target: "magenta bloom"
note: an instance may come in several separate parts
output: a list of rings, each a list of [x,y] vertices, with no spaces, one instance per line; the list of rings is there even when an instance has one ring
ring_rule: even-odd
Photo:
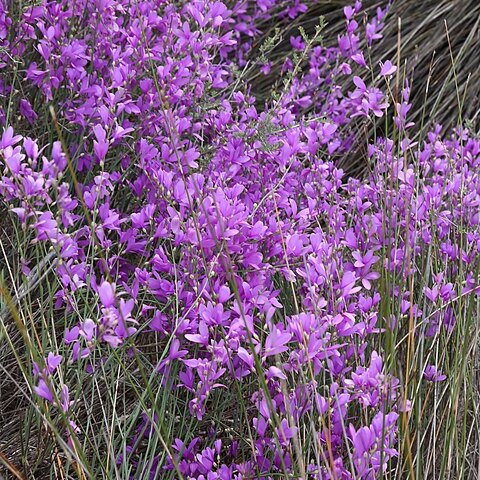
[[[265,344],[265,348],[264,357],[275,355],[286,351],[289,348],[285,345],[290,341],[292,335],[290,333],[282,332],[278,327],[274,327],[273,331],[268,335]]]
[[[211,480],[290,478],[302,470],[296,450],[297,433],[307,461],[304,478],[374,479],[387,476],[406,462],[395,462],[399,411],[410,408],[386,358],[382,332],[389,329],[395,337],[412,319],[426,352],[434,350],[440,329],[454,329],[458,309],[477,294],[480,240],[480,142],[475,134],[460,126],[445,136],[441,126],[410,134],[412,106],[409,84],[389,59],[369,70],[373,43],[381,37],[389,1],[364,10],[359,0],[339,11],[343,28],[336,41],[307,43],[296,19],[315,3],[302,0],[197,0],[180,2],[171,0],[38,0],[18,11],[9,7],[19,2],[0,1],[0,88],[0,126],[0,198],[15,223],[15,235],[24,235],[15,294],[28,293],[35,309],[51,293],[51,303],[37,313],[47,315],[39,338],[59,347],[33,366],[35,400],[47,400],[54,425],[64,427],[59,420],[85,419],[90,412],[89,398],[108,416],[117,410],[122,423],[87,419],[87,434],[98,435],[100,451],[108,450],[109,435],[101,435],[105,424],[126,429],[115,433],[122,473],[133,478],[177,478]],[[112,394],[98,400],[96,382],[112,372]],[[352,157],[370,167],[360,175],[342,171]],[[278,47],[265,41],[278,19],[284,37]],[[432,364],[423,373],[426,381],[443,382],[447,377]],[[159,409],[168,415],[166,438],[159,442]],[[52,104],[63,139],[46,116]],[[391,107],[389,82],[394,74],[399,85]],[[92,455],[92,472],[100,471],[100,459]],[[145,379],[154,391],[144,393]],[[26,136],[16,135],[9,121]],[[163,440],[173,447],[167,456]],[[68,430],[66,445],[75,443]],[[83,385],[63,385],[69,380]]]
[[[446,380],[447,376],[443,374],[440,370],[438,370],[436,366],[432,365],[427,365],[424,371],[424,376],[428,381],[435,382],[440,382]]]
[[[104,307],[111,307],[115,305],[115,285],[105,281],[98,287],[98,294],[102,303]]]
[[[53,403],[53,395],[50,389],[46,383],[43,379],[40,379],[38,384],[39,385],[34,387],[34,392],[39,396],[48,401]]]
[[[396,72],[397,68],[389,59],[385,63],[381,64],[381,73],[380,71],[381,76],[385,76],[384,77],[393,75]]]

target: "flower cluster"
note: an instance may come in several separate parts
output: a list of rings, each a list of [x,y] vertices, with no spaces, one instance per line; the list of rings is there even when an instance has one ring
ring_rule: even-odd
[[[434,130],[419,145],[409,138],[409,82],[405,82],[398,102],[386,86],[397,69],[388,59],[380,65],[367,65],[362,47],[379,39],[387,5],[361,27],[362,2],[345,8],[345,33],[332,48],[310,42],[306,34],[290,38],[293,49],[303,52],[301,69],[290,57],[282,67],[286,89],[261,106],[238,72],[252,63],[262,75],[269,71],[249,57],[267,21],[275,15],[286,23],[308,9],[302,2],[196,0],[192,2],[108,0],[67,2],[44,0],[12,16],[7,2],[0,1],[0,69],[8,73],[0,82],[0,94],[17,102],[19,118],[15,134],[9,110],[0,111],[4,129],[0,144],[0,193],[31,238],[57,254],[55,308],[71,320],[63,336],[64,367],[94,372],[111,350],[125,347],[132,356],[153,336],[165,352],[152,369],[165,386],[183,398],[194,421],[193,436],[171,438],[171,456],[158,451],[149,466],[152,479],[174,469],[184,478],[216,480],[266,478],[299,471],[303,479],[378,478],[396,454],[397,417],[403,406],[400,383],[373,346],[377,336],[404,326],[407,318],[419,319],[418,335],[428,337],[455,326],[454,298],[477,293],[479,259],[480,141],[463,128],[444,139]],[[380,118],[388,112],[394,116],[401,142],[379,137],[367,149],[373,168],[366,179],[346,178],[335,160],[351,150],[359,117]],[[251,439],[225,435],[212,410],[224,391],[239,389],[245,396],[231,408],[225,421],[242,421]],[[145,413],[125,452],[116,452],[119,462],[130,462],[133,471],[145,472],[136,451],[155,434],[156,417]],[[54,391],[62,382],[53,375],[63,357],[50,351],[44,369],[35,368],[35,394],[55,405]],[[425,251],[437,247],[438,270],[421,292],[408,280],[422,270]],[[448,378],[432,364],[423,371],[426,379],[437,383]],[[51,145],[36,135],[42,118],[50,127]],[[64,415],[79,407],[70,403],[66,384],[61,394]],[[22,92],[16,90],[12,71],[21,76]],[[306,446],[302,430],[308,429],[315,440]],[[399,308],[385,314],[386,298]],[[74,424],[75,435],[82,436],[82,426]],[[452,278],[461,278],[464,285],[452,284]],[[369,86],[372,75],[382,82]]]

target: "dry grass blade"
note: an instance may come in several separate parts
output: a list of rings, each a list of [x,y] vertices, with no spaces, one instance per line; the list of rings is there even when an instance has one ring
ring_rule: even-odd
[[[11,462],[8,459],[5,454],[0,451],[0,463],[3,463],[14,477],[19,480],[26,480],[26,478],[22,472]],[[0,478],[1,480],[1,475]]]

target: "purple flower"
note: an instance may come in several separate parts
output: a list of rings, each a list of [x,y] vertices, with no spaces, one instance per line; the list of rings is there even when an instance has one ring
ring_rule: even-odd
[[[443,374],[440,370],[438,370],[436,366],[432,365],[427,365],[425,368],[424,372],[424,376],[428,381],[435,382],[440,382],[446,380],[447,376]]]
[[[7,127],[9,128],[4,129],[0,142],[0,149],[5,149],[8,147],[14,146],[14,145],[22,140],[22,136],[18,135],[14,136],[14,132],[12,127]]]
[[[53,240],[56,238],[58,230],[57,223],[53,217],[52,213],[50,211],[46,211],[41,214],[36,222],[35,221],[34,227],[37,233],[36,241],[41,241],[49,239]]]
[[[96,138],[96,141],[94,141],[94,151],[97,157],[101,161],[103,161],[108,151],[109,143],[106,139],[106,133],[104,129],[101,125],[97,124],[92,129]]]
[[[290,440],[296,435],[297,429],[298,428],[289,426],[288,422],[286,419],[282,419],[280,424],[276,429],[277,435],[281,444],[284,445],[288,445]]]
[[[164,372],[165,367],[169,366],[173,360],[180,359],[184,357],[188,352],[188,350],[180,350],[180,342],[178,339],[174,339],[171,344],[169,352],[166,358],[160,362],[158,369],[160,372]]]
[[[60,364],[64,358],[60,355],[56,355],[51,352],[49,352],[46,362],[47,368],[49,373],[52,374],[57,368]]]
[[[70,398],[69,389],[67,385],[63,385],[61,395],[61,400],[60,407],[64,413],[68,412],[68,411],[72,405],[73,405],[74,401],[71,401]]]
[[[344,14],[347,21],[350,21],[353,17],[355,13],[354,7],[350,6],[345,6],[344,9]]]
[[[360,458],[366,453],[370,450],[375,441],[375,434],[367,427],[363,427],[356,431],[355,430],[351,424],[350,431],[352,435],[352,440],[354,447],[356,456]]]
[[[199,324],[198,329],[199,333],[197,334],[186,334],[185,337],[188,340],[192,342],[202,344],[203,346],[207,346],[209,341],[209,331],[207,326],[205,322],[201,321]]]
[[[105,281],[98,287],[97,292],[104,307],[111,307],[115,305],[115,284],[110,283]]]
[[[305,44],[301,37],[300,36],[294,37],[296,36],[291,36],[290,39],[290,43],[293,48],[297,50],[302,50],[305,48]]]
[[[390,76],[394,74],[396,72],[397,68],[389,59],[382,64],[381,62],[381,73],[380,71],[381,76]]]
[[[82,327],[79,331],[80,336],[81,335],[88,341],[92,340],[94,336],[96,328],[95,322],[91,319],[87,319],[83,322]]]
[[[354,286],[357,280],[355,273],[350,271],[346,271],[343,275],[340,285],[341,295],[342,297],[346,297],[355,293],[361,290],[361,287],[356,287]]]
[[[19,105],[19,111],[27,120],[30,124],[34,124],[38,117],[38,115],[33,109],[30,103],[27,99],[21,99]]]
[[[265,343],[264,358],[284,352],[289,348],[285,345],[291,340],[291,334],[286,332],[282,332],[278,327],[274,327],[271,333],[267,337]]]
[[[352,60],[359,65],[365,68],[368,68],[364,57],[363,52],[360,52],[353,54],[351,57]]]
[[[38,384],[39,385],[34,387],[34,391],[37,395],[46,400],[52,403],[53,403],[53,394],[52,392],[46,383],[43,379],[40,379]]]

